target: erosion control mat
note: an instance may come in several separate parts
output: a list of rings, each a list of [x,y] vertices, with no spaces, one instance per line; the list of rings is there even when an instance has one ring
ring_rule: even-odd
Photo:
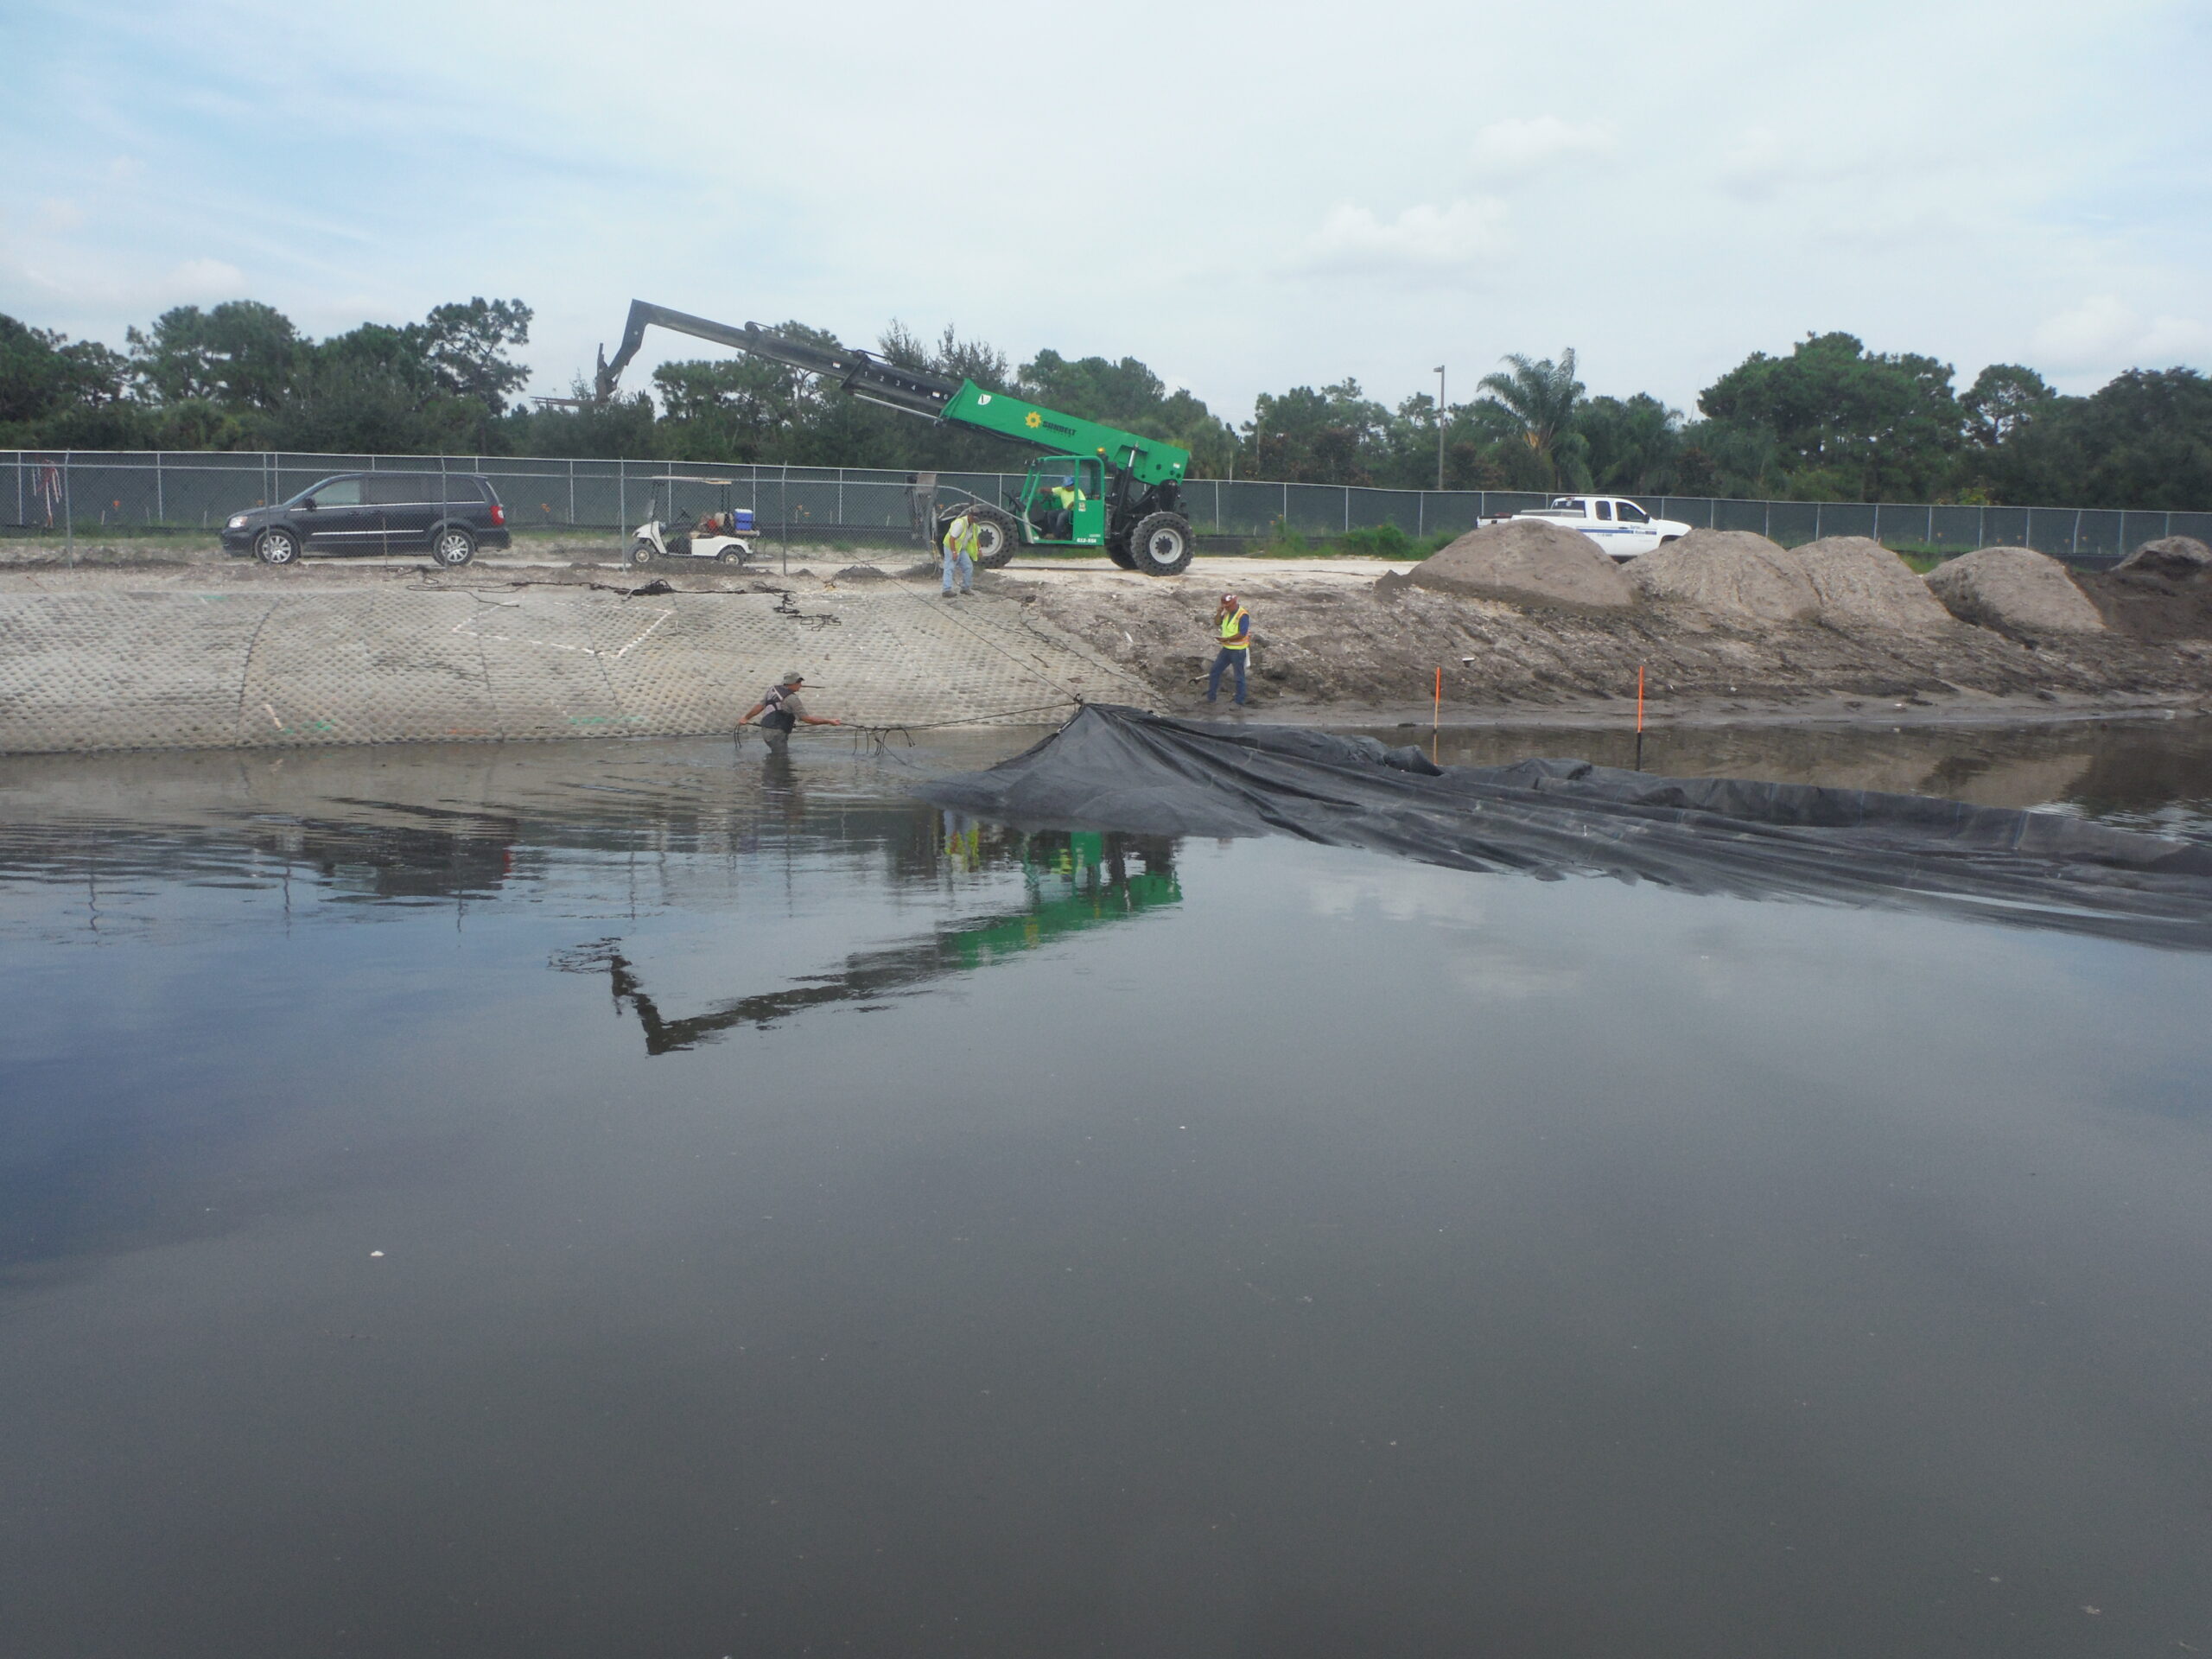
[[[1050,739],[988,771],[938,780],[919,791],[930,803],[1021,827],[1084,828],[1216,837],[1281,834],[1466,869],[1610,876],[1707,893],[1929,908],[1987,919],[2188,949],[2212,949],[2212,847],[2113,830],[2056,813],[2010,810],[1925,797],[1727,779],[1669,779],[1571,760],[1538,760],[1507,766],[1433,768],[1416,749],[1386,750],[1376,741],[1301,729],[1190,722],[1112,706],[1089,705]]]

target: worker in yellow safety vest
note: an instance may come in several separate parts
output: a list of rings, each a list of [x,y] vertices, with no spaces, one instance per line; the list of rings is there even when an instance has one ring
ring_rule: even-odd
[[[943,540],[943,597],[953,597],[955,572],[957,569],[961,594],[972,594],[974,560],[979,532],[979,522],[973,513],[964,509],[948,524]]]
[[[1073,512],[1086,499],[1083,492],[1071,481],[1067,484],[1052,487],[1050,493],[1056,505],[1052,533],[1056,539],[1067,540],[1073,538]]]
[[[1209,675],[1206,702],[1215,702],[1224,672],[1233,666],[1235,680],[1234,704],[1243,707],[1248,700],[1246,671],[1250,639],[1250,617],[1233,593],[1224,594],[1213,619],[1220,648]]]

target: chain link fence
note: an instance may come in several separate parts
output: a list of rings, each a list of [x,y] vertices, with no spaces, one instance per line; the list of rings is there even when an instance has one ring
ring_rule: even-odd
[[[218,531],[230,513],[289,499],[333,474],[372,470],[482,473],[493,480],[514,530],[605,531],[616,537],[645,519],[747,507],[764,534],[787,541],[918,539],[907,473],[886,470],[611,460],[187,452],[0,452],[0,531],[70,538],[144,531]],[[1697,527],[1756,531],[1787,546],[1840,534],[1867,537],[1901,549],[1952,554],[1991,545],[2022,545],[2081,564],[2108,565],[2145,541],[2176,534],[2212,540],[2212,513],[2036,507],[1828,503],[1634,495],[1647,513]],[[1501,491],[1418,491],[1244,480],[1190,480],[1184,486],[1187,512],[1202,539],[1219,544],[1268,537],[1276,526],[1318,540],[1391,524],[1413,537],[1464,532],[1486,518],[1544,505],[1545,494]],[[938,487],[1001,502],[1019,486],[1020,474],[938,473]]]

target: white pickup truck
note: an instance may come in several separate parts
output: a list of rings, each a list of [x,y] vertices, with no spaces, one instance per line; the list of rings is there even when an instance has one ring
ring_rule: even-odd
[[[1635,501],[1605,496],[1568,495],[1554,497],[1548,506],[1512,514],[1511,518],[1544,519],[1581,532],[1597,543],[1600,550],[1619,561],[1636,556],[1686,536],[1692,527],[1683,522],[1652,518]],[[1506,516],[1498,516],[1487,522],[1507,522]]]

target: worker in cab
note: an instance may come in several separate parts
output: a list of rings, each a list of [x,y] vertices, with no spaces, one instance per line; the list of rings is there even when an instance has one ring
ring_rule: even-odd
[[[943,540],[943,597],[953,597],[956,569],[959,578],[959,592],[964,594],[972,594],[974,560],[980,525],[974,513],[963,509],[947,525]]]
[[[1071,478],[1049,492],[1055,505],[1049,533],[1054,539],[1065,541],[1073,539],[1073,512],[1087,498]]]
[[[1224,594],[1217,609],[1213,623],[1220,648],[1210,671],[1205,702],[1215,702],[1224,671],[1233,668],[1235,682],[1234,703],[1243,707],[1247,701],[1247,664],[1250,639],[1250,616],[1233,593]]]

